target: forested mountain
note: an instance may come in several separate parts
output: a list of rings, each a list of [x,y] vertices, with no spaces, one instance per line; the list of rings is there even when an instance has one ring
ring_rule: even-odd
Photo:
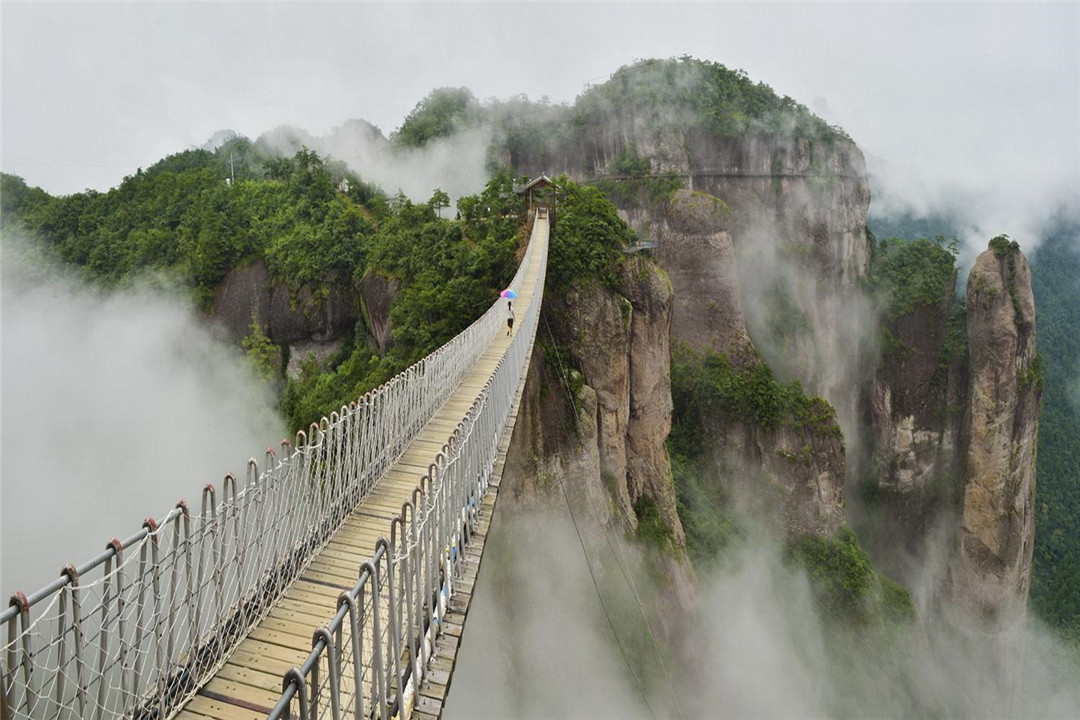
[[[1037,522],[1031,601],[1036,613],[1080,643],[1080,218],[1059,217],[1048,228],[1041,244],[1032,256],[1032,277],[1038,315],[1038,345],[1046,366],[1038,461]]]
[[[365,325],[348,326],[328,365],[338,369],[329,377],[312,365],[286,382],[283,406],[293,428],[300,428],[381,383],[464,328],[513,274],[522,212],[507,174],[496,175],[480,195],[460,199],[458,220],[440,217],[450,198],[437,190],[428,203],[415,203],[401,195],[388,197],[337,162],[303,149],[291,157],[276,157],[237,137],[215,151],[193,150],[174,155],[127,178],[113,190],[53,197],[13,176],[2,175],[4,241],[27,235],[91,281],[119,285],[154,272],[191,291],[202,308],[213,316],[216,292],[232,270],[264,262],[271,281],[281,286],[295,315],[297,303],[308,297],[311,308],[320,309],[337,289],[345,288],[353,324],[360,315],[355,287],[365,276],[391,278],[397,288],[391,311],[395,340],[384,354],[373,348]],[[246,347],[258,358],[267,377],[282,378],[288,347],[252,306]]]

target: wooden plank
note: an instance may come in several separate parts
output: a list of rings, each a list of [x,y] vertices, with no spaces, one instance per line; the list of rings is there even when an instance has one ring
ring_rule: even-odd
[[[279,699],[282,685],[282,676],[243,667],[229,663],[224,666],[218,671],[216,678],[243,684],[275,693]]]
[[[420,694],[417,698],[415,706],[415,710],[420,714],[441,717],[442,704],[430,698]]]
[[[201,689],[199,694],[210,698],[228,702],[232,704],[242,704],[249,709],[263,708],[267,714],[273,709],[280,697],[280,686],[275,690],[258,688],[217,676],[212,679]]]
[[[205,720],[207,716],[195,713],[186,708],[174,716],[175,720]]]
[[[267,713],[243,708],[236,705],[225,703],[202,696],[198,694],[185,706],[185,710],[219,720],[265,720]]]
[[[441,704],[444,702],[447,692],[447,686],[433,681],[427,678],[422,685],[420,691],[421,696],[435,700]]]

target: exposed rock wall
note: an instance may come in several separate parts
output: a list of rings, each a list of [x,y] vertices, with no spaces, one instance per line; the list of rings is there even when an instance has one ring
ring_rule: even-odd
[[[672,344],[727,356],[735,368],[746,369],[761,362],[747,326],[740,269],[729,228],[733,227],[735,214],[723,200],[701,191],[678,190],[662,207],[633,209],[628,214],[631,220],[646,226],[658,242],[658,258],[668,272],[674,292],[671,332]],[[767,430],[734,417],[719,415],[711,419],[710,437],[712,480],[737,499],[748,501],[773,519],[776,527],[793,534],[831,535],[844,523],[845,447],[842,436],[812,428],[783,427]]]
[[[569,509],[597,573],[621,584],[619,565],[627,558],[612,556],[612,545],[623,542],[609,535],[632,529],[636,520],[632,510],[624,506],[624,498],[637,491],[654,498],[659,508],[674,511],[675,499],[665,456],[658,458],[665,434],[645,439],[643,446],[639,437],[626,440],[628,487],[618,488],[619,480],[604,465],[600,425],[601,409],[598,392],[588,384],[580,386],[573,394],[572,405],[567,396],[567,379],[560,361],[546,355],[539,342],[535,347],[507,457],[500,494],[499,513],[538,510],[561,513]],[[661,640],[672,647],[685,641],[685,622],[695,611],[694,576],[684,553],[653,552],[646,560],[655,570],[648,575],[656,584],[637,579],[640,591],[646,595],[646,608]],[[649,374],[661,383],[656,390],[663,394],[667,374]],[[674,541],[682,544],[681,523]],[[635,562],[635,552],[626,547],[630,562]],[[645,403],[662,412],[664,404]],[[645,419],[646,427],[656,420]]]
[[[705,133],[665,117],[611,108],[610,117],[576,142],[543,155],[543,166],[518,166],[533,174],[558,168],[583,181],[614,175],[612,163],[630,148],[650,161],[653,174],[674,173],[686,188],[660,200],[647,188],[615,199],[625,219],[644,237],[658,241],[656,256],[671,280],[671,343],[726,354],[736,367],[763,359],[783,380],[800,379],[809,394],[822,394],[836,409],[844,435],[791,426],[766,431],[733,418],[715,418],[710,437],[712,479],[739,496],[766,504],[787,531],[829,534],[845,522],[844,477],[873,475],[881,494],[870,522],[878,524],[877,548],[895,547],[923,560],[931,532],[957,533],[955,557],[948,562],[952,595],[981,615],[1015,619],[1026,601],[1032,544],[1038,393],[1034,376],[1034,320],[1026,260],[983,253],[972,272],[967,303],[968,360],[946,353],[953,288],[946,288],[940,304],[892,321],[888,328],[900,348],[886,348],[878,364],[880,318],[862,287],[870,259],[865,225],[870,196],[864,161],[857,147],[847,140],[816,141],[750,132],[734,137]],[[596,397],[597,460],[601,474],[615,478],[613,507],[632,526],[632,503],[642,493],[665,496],[635,477],[662,478],[664,462],[644,461],[640,441],[668,427],[660,424],[645,432],[633,431],[639,391],[634,382],[638,352],[661,341],[635,325],[643,304],[638,297],[603,297],[588,289],[574,289],[563,308],[587,308],[591,317],[571,318],[560,328]],[[870,462],[864,465],[859,448],[869,448]],[[647,366],[662,367],[653,356]]]
[[[683,181],[686,190],[722,199],[731,210],[731,218],[704,231],[698,218],[691,221],[693,242],[710,244],[717,251],[711,267],[702,267],[702,280],[710,274],[736,274],[751,280],[740,287],[746,327],[765,361],[785,377],[800,379],[812,393],[826,396],[836,408],[847,435],[857,428],[859,385],[873,370],[864,332],[874,320],[859,286],[870,262],[865,226],[870,194],[864,158],[855,143],[841,138],[813,141],[787,134],[746,132],[732,137],[706,132],[667,116],[662,109],[650,114],[613,106],[606,122],[593,128],[577,143],[560,147],[539,158],[522,157],[521,171],[536,174],[558,167],[579,181],[619,174],[611,166],[629,148],[650,161],[653,174],[672,173]],[[666,268],[688,243],[686,229],[667,223],[666,209],[644,199],[618,203],[636,231],[659,240],[659,254]],[[717,308],[736,308],[730,298],[682,295],[676,283],[676,336],[684,336],[684,304],[714,302]],[[665,248],[668,239],[682,240],[679,248]],[[725,256],[734,251],[738,263],[730,263]],[[722,328],[697,325],[710,333]]]
[[[669,275],[674,291],[671,332],[672,340],[693,348],[737,355],[750,345],[743,310],[736,258],[730,232],[730,210],[719,198],[699,192],[681,190],[676,192],[661,212],[651,213],[650,226],[658,243],[657,256]]]
[[[716,416],[707,433],[713,480],[726,489],[733,502],[745,512],[747,517],[768,518],[774,527],[792,536],[805,535],[830,537],[845,523],[844,496],[845,466],[845,448],[841,435],[804,427],[800,428],[789,425],[767,430],[742,421]]]
[[[710,439],[712,479],[738,500],[750,503],[772,518],[777,528],[793,534],[832,535],[844,522],[845,448],[842,436],[807,428],[783,427],[768,431],[736,418],[721,416],[711,418]],[[736,368],[746,368],[760,361],[746,323],[739,267],[730,232],[735,216],[724,201],[701,191],[678,190],[663,207],[648,212],[647,225],[658,241],[658,257],[670,277],[674,293],[671,333],[672,342],[695,350],[725,354]],[[636,210],[641,223],[643,210]]]
[[[261,323],[268,337],[276,343],[282,345],[306,340],[326,341],[337,337],[353,327],[358,317],[357,293],[349,286],[332,284],[327,287],[325,294],[316,295],[306,286],[293,293],[283,280],[271,278],[265,262],[260,260],[232,269],[215,290],[213,304],[215,319],[234,337],[243,337],[249,334],[253,317]]]
[[[667,276],[654,264],[642,258],[630,258],[624,270],[622,295],[594,284],[574,288],[561,297],[545,297],[546,308],[556,340],[570,352],[563,362],[579,368],[588,387],[596,394],[597,441],[600,473],[612,485],[616,509],[629,527],[637,527],[633,504],[644,495],[655,501],[666,524],[671,528],[677,545],[684,543],[683,531],[678,516],[669,462],[664,444],[670,428],[672,408],[670,389],[670,352],[669,335],[673,294]]]
[[[392,327],[390,320],[390,310],[401,284],[398,280],[377,275],[369,275],[361,279],[359,285],[363,316],[368,327],[381,353],[385,353],[390,343]]]
[[[640,258],[632,258],[627,265],[624,277],[624,293],[631,306],[629,366],[629,415],[626,434],[627,488],[630,498],[646,496],[653,498],[666,522],[674,529],[677,543],[683,543],[683,531],[677,512],[670,463],[664,442],[670,432],[673,407],[670,386],[670,346],[669,342],[673,295],[671,284],[662,270]]]
[[[962,507],[951,580],[951,594],[978,616],[1003,628],[1015,625],[1023,616],[1029,589],[1034,530],[1035,467],[1041,383],[1035,347],[1035,316],[1030,274],[1026,259],[1017,249],[1000,254],[990,249],[979,255],[968,278],[967,327],[970,369],[967,443]]]
[[[364,328],[381,353],[385,353],[390,344],[391,334],[390,309],[398,290],[398,283],[395,279],[369,275],[357,283],[330,283],[316,294],[306,286],[292,291],[284,281],[271,277],[265,261],[261,259],[231,270],[214,292],[212,320],[236,341],[251,334],[251,322],[257,321],[265,333],[276,345],[288,347],[288,361],[285,371],[287,377],[295,378],[300,375],[302,362],[311,359],[321,368],[341,349],[343,336],[358,328],[358,320],[362,319]]]
[[[957,302],[954,281],[947,284],[937,305],[921,305],[897,319],[882,321],[891,341],[882,348],[877,371],[868,388],[866,409],[871,427],[870,457],[863,484],[873,489],[873,497],[868,499],[860,529],[869,549],[892,576],[906,583],[927,575],[926,556],[935,551],[935,544],[948,543],[950,534],[941,530],[955,523],[957,491],[962,480],[963,452],[965,445],[964,414],[967,403],[967,364],[962,354],[949,344],[962,342],[962,337],[950,337],[950,332],[966,332],[963,328],[949,330],[950,317]]]

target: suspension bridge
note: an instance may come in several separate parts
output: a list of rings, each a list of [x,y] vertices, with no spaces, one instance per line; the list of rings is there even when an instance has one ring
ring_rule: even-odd
[[[112,540],[102,553],[79,566],[67,565],[56,581],[30,595],[16,592],[0,621],[0,720],[89,718],[206,719],[302,718],[435,718],[441,714],[492,513],[538,323],[547,259],[548,217],[538,208],[529,244],[512,284],[519,325],[507,336],[505,301],[499,301],[455,338],[384,385],[335,412],[247,466],[243,478],[228,474],[218,486],[206,485],[197,510],[182,501],[161,519],[148,518],[130,538]]]

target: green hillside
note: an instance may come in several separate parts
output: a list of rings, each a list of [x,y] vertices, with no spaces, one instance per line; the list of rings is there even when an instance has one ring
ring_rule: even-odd
[[[1041,245],[1031,256],[1032,280],[1036,304],[1037,346],[1046,364],[1037,464],[1036,525],[1031,603],[1036,613],[1080,643],[1080,221],[1060,219],[1047,232]]]

